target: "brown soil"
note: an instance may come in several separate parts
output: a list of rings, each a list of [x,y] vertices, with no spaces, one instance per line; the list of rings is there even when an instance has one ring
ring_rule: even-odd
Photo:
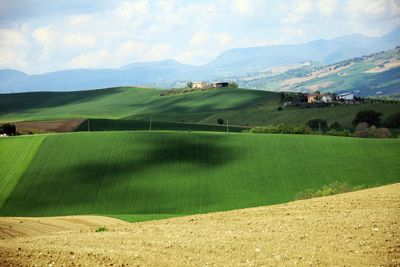
[[[56,120],[40,121],[36,121],[16,122],[15,124],[19,132],[26,133],[32,132],[33,133],[59,132],[70,132],[75,130],[80,124],[84,122],[84,120],[82,119],[69,119],[67,120]]]
[[[0,266],[32,266],[36,265],[41,266],[95,266],[99,265],[130,266],[201,266],[209,265],[218,266],[257,265],[270,266],[304,265],[341,266],[400,266],[400,184],[387,186],[339,195],[298,201],[286,204],[177,218],[150,222],[116,225],[107,225],[110,231],[95,233],[93,229],[5,239],[0,240]]]

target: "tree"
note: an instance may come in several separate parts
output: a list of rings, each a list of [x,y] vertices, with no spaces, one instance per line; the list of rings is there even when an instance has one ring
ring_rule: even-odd
[[[330,126],[331,129],[335,129],[342,128],[341,124],[337,121],[333,122]]]
[[[400,128],[400,111],[389,116],[383,123],[385,127],[390,128]]]
[[[0,126],[0,134],[6,134],[10,136],[12,135],[16,135],[17,131],[16,133],[16,126],[8,123],[6,124],[4,124]]]
[[[187,83],[187,88],[192,88],[193,87],[193,83],[190,81],[188,82]]]
[[[228,86],[231,88],[238,88],[238,84],[236,82],[232,81],[228,83],[230,84]]]
[[[220,118],[217,120],[218,124],[223,125],[224,124],[224,120]]]
[[[372,110],[362,110],[364,111],[359,111],[356,115],[352,123],[355,126],[359,124],[360,122],[364,122],[368,124],[369,126],[374,125],[377,127],[379,127],[380,123],[380,118],[382,115],[382,113],[376,112]]]
[[[310,120],[306,123],[306,127],[307,126],[313,129],[317,129],[321,127],[322,128],[327,128],[327,121],[326,121],[322,119],[312,119]]]

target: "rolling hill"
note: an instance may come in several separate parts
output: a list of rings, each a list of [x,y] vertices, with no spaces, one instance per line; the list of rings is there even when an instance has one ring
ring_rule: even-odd
[[[347,59],[395,48],[400,42],[400,27],[398,27],[382,37],[369,37],[358,34],[351,35],[329,40],[317,40],[302,44],[265,46],[259,47],[239,48],[228,50],[211,62],[205,65],[199,66],[186,65],[173,60],[129,64],[120,68],[98,69],[74,69],[31,75],[11,70],[0,70],[0,92],[61,91],[86,90],[90,88],[99,88],[119,86],[127,86],[168,87],[180,86],[190,80],[211,80],[228,79],[235,76],[241,76],[251,73],[262,71],[268,68],[285,65],[297,64],[310,61],[322,64],[330,64]]]
[[[241,89],[220,89],[166,96],[160,96],[160,89],[133,88],[108,88],[110,89],[70,92],[40,92],[34,93],[0,94],[0,122],[8,122],[42,120],[77,119],[112,119],[98,125],[100,130],[123,130],[148,129],[150,116],[156,124],[165,128],[154,128],[174,130],[183,129],[214,130],[218,119],[222,118],[226,122],[233,126],[252,126],[285,123],[304,125],[309,119],[322,118],[331,123],[338,120],[344,127],[352,127],[351,122],[358,111],[371,109],[383,113],[383,119],[392,114],[400,111],[400,104],[378,103],[370,103],[355,105],[343,105],[320,108],[310,108],[290,107],[278,112],[279,100],[279,94],[272,92]],[[185,123],[203,124],[203,126],[184,125]],[[88,129],[83,126],[82,130]]]
[[[198,133],[156,132],[91,132],[33,136],[0,139],[0,147],[8,147],[8,153],[0,154],[2,165],[2,183],[8,184],[7,190],[1,191],[1,198],[6,200],[0,207],[0,214],[4,216],[45,216],[79,214],[102,214],[130,220],[174,216],[274,204],[293,200],[298,193],[310,188],[318,188],[335,181],[356,185],[372,186],[391,183],[399,181],[400,166],[399,161],[400,143],[398,139],[381,140],[316,136]],[[32,148],[26,147],[24,154],[19,151],[27,142],[39,146],[32,157]],[[15,161],[25,163],[16,165]]]

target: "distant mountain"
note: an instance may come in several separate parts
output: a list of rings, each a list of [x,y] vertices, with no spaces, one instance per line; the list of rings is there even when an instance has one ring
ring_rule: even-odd
[[[231,49],[223,53],[211,62],[199,67],[183,64],[173,60],[169,60],[129,64],[120,68],[98,69],[75,69],[35,75],[30,75],[14,70],[0,70],[0,93],[32,91],[67,91],[130,85],[138,85],[164,87],[171,87],[189,80],[208,80],[227,79],[231,77],[252,73],[277,66],[297,64],[303,62],[317,62],[323,64],[330,64],[347,59],[391,49],[400,44],[400,26],[382,37],[369,37],[358,34],[354,34],[329,40],[317,40],[302,44],[284,45],[275,45],[256,47]]]
[[[359,96],[367,96],[400,95],[400,48],[396,48],[385,52],[379,52],[354,58],[348,59],[333,64],[323,65],[319,63],[309,62],[301,64],[275,67],[265,70],[240,76],[232,77],[230,79],[236,81],[242,88],[258,89],[272,91],[277,91],[312,92],[316,91],[327,92],[347,92],[352,91]]]

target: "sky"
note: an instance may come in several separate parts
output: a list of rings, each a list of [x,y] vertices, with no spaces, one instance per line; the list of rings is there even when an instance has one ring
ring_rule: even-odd
[[[120,67],[130,63],[173,59],[183,63],[197,65],[206,64],[225,51],[231,48],[281,44],[301,43],[322,38],[329,39],[358,32],[368,36],[382,36],[400,24],[400,0],[213,0],[185,0],[85,0],[0,0],[0,69],[10,68],[33,74],[75,68],[109,68]]]

